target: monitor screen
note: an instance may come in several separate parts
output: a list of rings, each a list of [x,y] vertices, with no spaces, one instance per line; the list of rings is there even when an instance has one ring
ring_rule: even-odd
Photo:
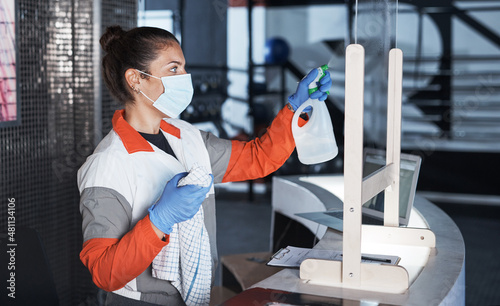
[[[418,166],[417,161],[416,160],[404,159],[404,153],[401,157],[400,183],[399,206],[399,213],[400,217],[405,218],[407,214],[408,204],[411,199],[412,187],[415,172]],[[363,168],[363,177],[367,176],[386,165],[385,155],[385,151],[384,154],[379,155],[370,153],[366,153]],[[384,192],[382,192],[365,203],[362,206],[382,212],[384,211]]]

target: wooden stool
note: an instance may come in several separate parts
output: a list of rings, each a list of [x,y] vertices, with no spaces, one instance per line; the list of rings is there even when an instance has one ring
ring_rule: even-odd
[[[237,295],[238,294],[224,287],[218,286],[214,286],[211,291],[210,306],[220,305],[221,304],[227,300]]]
[[[231,290],[238,293],[248,288],[254,284],[282,270],[282,268],[267,266],[266,263],[270,260],[272,253],[268,252],[261,252],[257,253],[250,253],[221,256],[222,285]]]

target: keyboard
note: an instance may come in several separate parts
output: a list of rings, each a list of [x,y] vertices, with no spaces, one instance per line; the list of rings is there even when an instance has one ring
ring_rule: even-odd
[[[382,220],[369,216],[363,214],[362,217],[362,224],[381,225],[383,225],[383,220]],[[328,212],[323,212],[327,215],[343,220],[343,211],[326,211]]]

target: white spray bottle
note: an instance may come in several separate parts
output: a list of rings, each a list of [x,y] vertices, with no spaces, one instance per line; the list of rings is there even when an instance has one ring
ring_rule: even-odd
[[[324,101],[308,99],[296,110],[292,120],[292,131],[295,142],[299,160],[304,164],[315,164],[325,162],[334,158],[338,153],[338,149],[330,116],[326,105]],[[318,90],[317,82],[325,75],[324,71],[328,69],[327,64],[317,68],[318,74],[314,81],[309,84],[309,94]],[[306,123],[301,128],[298,124],[299,116],[308,106],[311,106],[312,110]]]

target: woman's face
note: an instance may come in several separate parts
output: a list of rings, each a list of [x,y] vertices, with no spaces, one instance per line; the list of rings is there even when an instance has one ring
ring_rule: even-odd
[[[150,74],[159,78],[167,76],[186,74],[185,65],[185,59],[181,48],[177,43],[173,43],[160,51],[158,57],[149,65],[149,74]],[[147,79],[141,79],[141,88],[154,102],[164,91],[163,85],[160,79],[150,77]]]

